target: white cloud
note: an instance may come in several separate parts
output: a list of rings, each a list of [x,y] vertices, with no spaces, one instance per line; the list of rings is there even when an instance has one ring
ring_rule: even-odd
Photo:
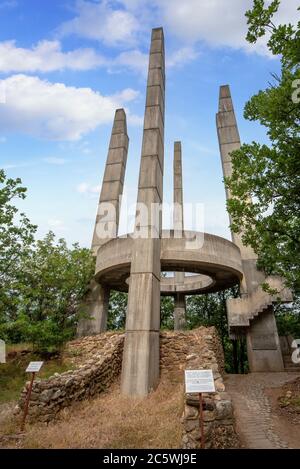
[[[10,41],[0,42],[0,72],[7,73],[36,72],[47,73],[65,69],[81,71],[88,70],[100,67],[106,67],[109,71],[113,71],[126,68],[138,74],[146,75],[147,71],[149,57],[148,53],[144,53],[137,49],[134,49],[122,52],[114,58],[105,57],[96,53],[94,49],[88,48],[75,49],[74,51],[63,52],[59,41],[48,41],[44,40],[35,45],[30,48],[25,48],[17,47],[15,41]],[[182,65],[195,59],[198,55],[193,47],[185,46],[170,54],[166,64],[169,68]],[[1,96],[5,96],[4,90],[1,90]]]
[[[57,229],[63,231],[64,231],[68,229],[66,228],[63,221],[59,219],[49,219],[48,221],[47,219],[47,223],[51,230],[52,229]]]
[[[49,164],[54,165],[64,165],[66,162],[66,160],[62,158],[54,157],[47,157],[49,158],[44,158],[43,161]]]
[[[124,67],[128,68],[133,71],[145,75],[147,71],[149,56],[139,50],[135,49],[129,51],[123,52],[118,56],[117,56],[112,65],[116,67]]]
[[[135,100],[139,97],[140,93],[139,91],[131,89],[132,88],[126,88],[120,92],[115,94],[112,96],[116,101],[121,102],[129,102]]]
[[[148,53],[144,53],[137,49],[133,49],[122,53],[118,55],[115,59],[111,61],[111,70],[125,67],[134,72],[146,76],[147,74],[149,57]],[[192,61],[196,59],[200,55],[196,51],[194,47],[190,46],[184,46],[170,53],[166,58],[166,67],[170,69],[172,68],[179,67]]]
[[[199,55],[199,54],[193,47],[188,46],[180,48],[171,54],[170,53],[169,59],[167,56],[166,61],[166,66],[169,68],[175,67],[179,67],[192,61],[196,59]]]
[[[90,88],[79,88],[67,86],[61,83],[54,83],[35,77],[20,74],[12,76],[2,81],[5,85],[6,91],[6,104],[0,106],[0,126],[4,131],[21,132],[37,137],[53,140],[77,140],[100,125],[110,123],[113,118],[115,110],[136,96],[136,92],[127,90],[113,96],[104,96]],[[140,119],[133,115],[127,110],[128,120],[131,124],[140,123]]]
[[[266,46],[266,38],[264,38],[255,45],[251,45],[246,42],[245,38],[247,31],[247,21],[245,17],[245,12],[253,6],[253,0],[214,0],[190,0],[186,3],[181,0],[156,0],[156,4],[160,7],[165,23],[176,36],[185,41],[189,41],[192,43],[199,41],[203,41],[214,47],[228,46],[237,49],[243,48],[247,51],[255,51],[261,54],[269,55]],[[296,23],[298,0],[282,0],[280,9],[274,20],[275,23],[288,22]]]
[[[164,26],[166,32],[171,34],[182,42],[183,51],[186,45],[191,45],[201,42],[213,47],[229,47],[235,49],[241,49],[247,52],[255,52],[262,55],[271,56],[266,45],[267,37],[262,38],[254,45],[247,42],[245,38],[247,31],[247,20],[244,13],[253,6],[253,0],[189,0],[184,2],[180,0],[153,0],[150,8],[148,0],[120,0],[126,9],[143,23],[141,29],[149,28],[150,23]],[[299,19],[297,8],[299,4],[298,0],[281,0],[280,8],[274,19],[275,24],[288,23],[296,24]]]
[[[79,184],[76,189],[77,191],[78,192],[82,194],[97,194],[100,192],[101,188],[102,187],[98,185],[96,186],[91,185],[85,182],[83,182]]]
[[[15,163],[7,164],[2,166],[3,169],[13,169],[27,167],[33,166],[35,164],[32,162],[27,162],[23,163]]]
[[[18,2],[15,0],[5,0],[0,3],[0,10],[16,8],[18,6]]]
[[[0,71],[5,73],[10,72],[51,72],[57,70],[69,69],[74,70],[87,70],[101,66],[106,65],[106,59],[96,53],[93,49],[87,48],[78,49],[67,52],[62,52],[60,41],[48,41],[44,40],[39,42],[38,44],[29,49],[17,47],[15,41],[7,41],[0,43]]]
[[[104,0],[96,3],[84,0],[77,0],[75,10],[77,15],[71,20],[67,21],[60,26],[59,30],[59,34],[63,36],[72,34],[91,39],[97,40],[109,45],[126,45],[135,43],[136,34],[139,30],[139,22],[135,16],[130,12],[123,9],[113,9],[110,1]]]

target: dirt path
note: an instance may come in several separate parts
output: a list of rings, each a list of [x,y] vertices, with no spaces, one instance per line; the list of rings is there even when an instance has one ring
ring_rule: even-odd
[[[228,375],[225,381],[226,385],[226,389],[232,397],[237,430],[244,448],[259,449],[300,448],[300,434],[299,429],[291,434],[290,424],[272,411],[272,404],[268,396],[267,390],[274,388],[278,388],[287,382],[295,379],[300,375],[297,373],[284,373],[254,373],[246,375]],[[295,440],[295,433],[299,433],[299,437]]]

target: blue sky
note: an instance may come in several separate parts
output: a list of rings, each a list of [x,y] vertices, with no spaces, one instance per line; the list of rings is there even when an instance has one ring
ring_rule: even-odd
[[[118,107],[126,107],[130,142],[125,184],[125,189],[130,203],[135,203],[140,157],[149,41],[152,27],[163,26],[165,31],[167,69],[164,200],[170,203],[172,198],[172,150],[174,140],[181,140],[183,148],[184,200],[188,203],[204,203],[205,231],[230,238],[215,123],[215,114],[217,110],[219,85],[230,84],[242,141],[247,142],[254,140],[266,142],[265,130],[255,123],[244,121],[243,108],[248,98],[259,90],[265,88],[271,73],[279,70],[279,61],[269,56],[264,40],[252,47],[245,40],[246,24],[243,12],[253,4],[251,0],[140,0],[0,0],[0,165],[10,177],[20,177],[28,190],[28,197],[20,206],[39,228],[38,235],[42,236],[50,229],[70,243],[77,241],[83,246],[90,246],[100,186],[103,174],[114,111]],[[284,0],[276,18],[277,22],[296,21],[298,0]]]

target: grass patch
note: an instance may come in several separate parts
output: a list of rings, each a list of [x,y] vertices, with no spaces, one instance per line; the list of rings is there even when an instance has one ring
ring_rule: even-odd
[[[184,405],[183,398],[183,377],[169,380],[167,376],[163,376],[157,389],[144,399],[125,398],[120,392],[119,384],[115,383],[109,390],[92,399],[74,403],[71,407],[62,410],[58,420],[51,422],[47,425],[40,423],[27,424],[25,437],[17,443],[12,440],[2,447],[21,448],[46,448],[50,449],[57,448],[107,448],[119,449],[132,448],[180,448],[182,433],[181,417]],[[6,434],[15,433],[18,429],[18,425],[10,419],[6,424]]]
[[[10,402],[18,399],[21,391],[25,383],[29,378],[29,374],[25,372],[25,370],[30,361],[38,361],[42,360],[37,353],[30,352],[22,355],[22,351],[27,350],[31,351],[31,346],[28,344],[19,344],[15,345],[8,345],[7,350],[7,356],[16,353],[16,355],[11,357],[8,356],[7,363],[4,364],[0,364],[0,404]],[[69,361],[59,358],[55,358],[45,361],[38,378],[45,379],[56,373],[61,373],[75,367]]]

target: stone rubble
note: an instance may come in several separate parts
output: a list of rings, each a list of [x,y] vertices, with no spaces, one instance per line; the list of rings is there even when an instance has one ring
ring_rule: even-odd
[[[108,388],[121,374],[124,333],[107,332],[74,340],[67,345],[65,354],[72,363],[75,368],[60,374],[56,373],[48,379],[35,381],[32,392],[28,417],[29,421],[48,422],[56,418],[62,409],[82,400],[92,398]],[[224,359],[222,347],[215,328],[201,327],[191,331],[160,331],[160,371],[162,376],[175,376],[184,384],[184,369],[212,369],[215,381],[216,392],[212,394],[204,394],[205,448],[219,448],[234,447],[238,445],[234,429],[233,412],[230,396],[226,393],[223,380],[224,368]],[[200,448],[199,405],[199,396],[195,394],[184,394],[184,407],[181,421],[183,428],[182,447],[186,449]],[[19,414],[23,410],[29,381],[23,389],[15,414]]]

